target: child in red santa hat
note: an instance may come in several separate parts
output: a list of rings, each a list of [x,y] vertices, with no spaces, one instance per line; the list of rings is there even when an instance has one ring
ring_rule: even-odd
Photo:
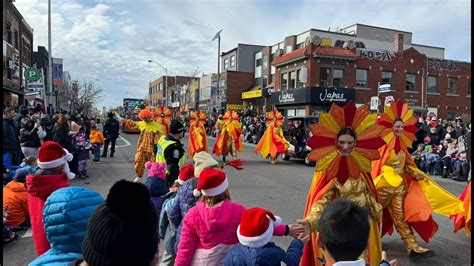
[[[281,224],[281,218],[273,215],[270,211],[262,208],[251,208],[244,212],[239,226],[237,229],[237,234],[240,244],[230,250],[227,254],[224,260],[224,265],[280,265],[282,261],[287,265],[298,265],[303,251],[303,247],[309,240],[311,236],[301,234],[292,241],[286,252],[281,248],[270,241],[275,227]]]
[[[223,261],[227,251],[239,242],[236,232],[245,209],[243,205],[231,201],[231,197],[228,188],[228,179],[226,173],[220,170],[208,167],[203,169],[199,176],[197,186],[194,192],[194,196],[198,197],[202,196],[202,202],[198,202],[194,207],[190,209],[184,218],[181,234],[181,239],[179,242],[175,265],[220,265]],[[296,225],[289,225],[279,224],[272,233],[274,235],[295,235],[304,231]]]
[[[58,189],[69,186],[68,180],[75,178],[74,173],[70,172],[67,162],[73,160],[73,155],[56,142],[50,141],[45,141],[40,147],[38,159],[38,169],[35,174],[26,176],[26,181],[28,193],[28,206],[34,243],[37,256],[39,256],[51,248],[45,234],[42,218],[42,213],[45,202],[49,195]]]

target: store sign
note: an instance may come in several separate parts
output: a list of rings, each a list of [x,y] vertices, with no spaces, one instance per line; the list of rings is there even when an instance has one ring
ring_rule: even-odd
[[[295,89],[289,90],[277,91],[271,94],[272,102],[272,103],[276,105],[295,104],[306,103],[311,101],[310,92],[311,92],[309,88],[303,88],[299,89]]]
[[[272,103],[276,105],[294,104],[309,103],[324,103],[328,104],[335,103],[345,103],[350,100],[355,100],[355,94],[353,89],[342,88],[334,89],[336,88],[316,87],[310,88],[303,88],[290,90],[280,91],[275,92],[271,95],[272,99]]]
[[[323,92],[322,90],[319,94],[319,98],[321,102],[328,102],[326,101],[333,102],[345,102],[347,101],[344,96],[344,93],[342,92],[331,90],[333,91],[328,91],[331,89],[325,88]]]
[[[395,53],[390,51],[385,50],[381,50],[365,49],[358,48],[357,51],[357,56],[359,57],[366,58],[371,60],[386,61],[392,61],[395,57]]]
[[[242,99],[246,99],[262,97],[263,94],[261,89],[259,90],[257,90],[245,92],[242,93]]]
[[[243,110],[246,108],[242,105],[234,104],[227,104],[226,107],[227,110]]]
[[[428,63],[427,61],[428,67],[429,68],[434,68],[432,69],[442,70],[459,71],[461,70],[462,62],[455,61],[442,59],[436,58],[428,58]]]

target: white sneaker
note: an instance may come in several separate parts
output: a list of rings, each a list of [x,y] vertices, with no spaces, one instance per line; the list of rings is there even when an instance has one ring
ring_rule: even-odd
[[[141,183],[141,178],[137,177],[134,179],[134,182],[139,183]]]

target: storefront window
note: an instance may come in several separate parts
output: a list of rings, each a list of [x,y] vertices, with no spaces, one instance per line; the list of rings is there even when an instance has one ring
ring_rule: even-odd
[[[285,73],[281,75],[281,88],[279,88],[283,90],[288,88],[288,73]]]
[[[438,77],[434,76],[428,76],[428,87],[427,92],[432,93],[438,93],[438,89],[437,82]]]
[[[416,82],[416,76],[413,74],[406,74],[406,81],[405,90],[408,91],[416,91],[416,86],[415,88]]]
[[[381,84],[388,84],[392,85],[392,77],[393,73],[391,72],[383,71],[382,73],[382,77]]]
[[[367,76],[368,71],[365,69],[357,69],[356,72],[356,86],[361,87],[367,87],[368,82],[367,79],[368,74]]]
[[[458,84],[458,78],[450,77],[448,79],[448,87],[447,94],[457,94]]]
[[[306,115],[306,110],[304,109],[296,109],[295,112],[296,116],[302,116]]]
[[[296,71],[292,71],[291,73],[290,71],[290,78],[289,89],[293,89],[296,88]]]
[[[286,111],[286,115],[287,117],[291,117],[295,116],[295,109],[287,109]]]

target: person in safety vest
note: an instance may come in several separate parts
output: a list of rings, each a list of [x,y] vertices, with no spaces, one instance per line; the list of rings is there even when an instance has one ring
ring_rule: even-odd
[[[166,178],[167,183],[170,188],[173,185],[179,174],[179,170],[184,164],[186,159],[185,152],[183,145],[180,141],[184,136],[185,132],[184,126],[178,119],[173,119],[170,124],[169,133],[165,136],[161,136],[156,147],[156,162],[166,162],[167,167]]]

